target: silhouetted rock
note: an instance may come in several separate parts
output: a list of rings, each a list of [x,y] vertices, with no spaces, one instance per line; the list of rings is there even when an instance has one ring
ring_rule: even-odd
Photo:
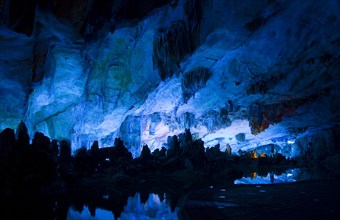
[[[63,140],[60,144],[60,166],[59,168],[60,176],[65,178],[69,178],[72,173],[72,164],[71,151],[71,147],[69,141]]]
[[[1,132],[0,135],[0,156],[2,156],[9,157],[10,153],[13,149],[15,145],[15,139],[14,130],[9,128],[7,128]]]
[[[57,174],[57,165],[53,159],[49,157],[47,152],[31,149],[24,153],[20,161],[20,174],[24,182],[21,184],[27,184],[31,187],[39,186],[40,184],[44,184],[53,179]]]
[[[161,158],[165,158],[166,156],[166,151],[167,151],[165,147],[162,147],[161,150],[157,149],[155,149],[152,153],[152,155],[156,156],[155,157],[160,159]]]
[[[229,144],[228,145],[227,143],[225,152],[228,157],[231,156],[232,152],[232,150]]]
[[[44,134],[40,132],[36,132],[34,135],[34,137],[32,143],[32,147],[33,149],[43,151],[48,152],[50,143],[50,139],[44,135]]]
[[[188,153],[190,154],[189,150],[190,151],[191,151],[192,145],[192,136],[190,130],[191,129],[185,129],[185,133],[181,133],[179,136],[180,148],[184,155],[188,154]]]
[[[238,151],[239,156],[242,157],[244,156],[244,152],[240,149]]]
[[[60,160],[63,161],[70,161],[71,159],[71,147],[69,141],[63,140],[62,142],[61,140],[60,147]]]
[[[92,150],[90,151],[98,151],[99,147],[98,141],[96,141],[98,140],[94,141],[90,149]]]
[[[286,158],[280,153],[276,153],[273,158],[274,158],[276,164],[282,164],[286,162]]]
[[[160,150],[159,149],[155,149],[152,153],[152,155],[153,155],[157,157],[159,156],[160,152]]]
[[[141,158],[146,159],[150,158],[151,154],[149,147],[146,145],[144,145],[142,149],[141,156]]]
[[[205,170],[208,174],[212,174],[220,171],[226,168],[228,155],[224,152],[220,151],[220,145],[218,144],[213,147],[209,148],[206,149],[207,163]]]
[[[195,140],[192,144],[192,147],[188,150],[186,155],[189,158],[193,165],[195,169],[200,169],[204,167],[206,159],[204,144],[204,143],[201,139],[197,139],[199,140]]]
[[[131,152],[130,153],[124,145],[123,142],[120,138],[116,138],[114,143],[115,143],[114,147],[108,149],[109,159],[111,167],[113,172],[123,172],[127,169],[130,164],[130,163],[133,158]]]
[[[74,166],[76,170],[79,174],[88,174],[88,176],[94,167],[94,165],[91,157],[88,153],[86,148],[84,147],[82,147],[75,151],[74,156]]]
[[[111,153],[110,158],[112,161],[118,158],[122,158],[120,157],[130,160],[132,160],[132,155],[124,145],[122,140],[120,138],[116,138],[114,142],[114,147],[112,149]]]
[[[58,160],[59,148],[58,141],[55,139],[54,139],[50,142],[49,149],[50,155],[53,160],[57,162]]]
[[[160,151],[160,156],[162,157],[166,156],[166,151],[168,150],[164,147],[162,147]]]
[[[271,165],[271,161],[272,162],[268,157],[261,157],[259,158],[258,159],[258,165],[261,166],[266,166]]]
[[[163,163],[162,164],[161,168],[162,172],[172,172],[184,169],[185,168],[183,159],[181,159],[178,157],[172,157]]]
[[[218,144],[213,147],[209,148],[206,149],[206,153],[208,161],[212,161],[220,159],[226,159],[226,155],[222,152],[220,150],[220,145]]]
[[[87,153],[89,154],[90,158],[91,159],[87,162],[90,163],[92,168],[97,169],[100,164],[104,164],[103,163],[107,157],[108,158],[109,158],[109,154],[106,152],[100,151],[99,148],[99,144],[97,140],[95,141],[94,141],[90,149]]]
[[[185,157],[183,160],[184,165],[185,169],[192,170],[194,170],[194,167],[192,163],[189,159]]]
[[[179,156],[180,152],[180,144],[178,140],[178,138],[176,135],[172,137],[169,136],[167,139],[167,144],[168,146],[167,157],[171,158],[169,157]]]
[[[26,149],[28,148],[30,139],[28,134],[28,130],[24,122],[22,121],[21,121],[16,130],[17,148],[20,149]]]

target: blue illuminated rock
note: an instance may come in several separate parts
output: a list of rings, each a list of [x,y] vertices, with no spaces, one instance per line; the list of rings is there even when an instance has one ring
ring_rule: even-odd
[[[34,28],[29,18],[26,28],[13,26],[21,16],[2,17],[0,29],[0,129],[15,128],[21,121],[25,122],[31,137],[38,130],[52,139],[69,139],[73,152],[83,146],[89,149],[94,140],[98,140],[98,147],[111,146],[114,139],[120,137],[134,157],[140,156],[143,145],[148,145],[151,152],[166,145],[168,136],[178,135],[189,128],[195,140],[201,137],[206,148],[220,144],[222,152],[228,144],[234,152],[274,143],[293,154],[299,150],[287,149],[298,144],[287,144],[287,140],[314,135],[313,130],[318,129],[338,128],[340,103],[338,86],[339,34],[339,3],[335,1],[307,1],[303,3],[296,1],[203,1],[181,0],[175,4],[164,1],[142,5],[138,10],[129,3],[107,1],[87,6],[84,2],[76,6],[72,4],[66,12],[67,4],[65,0],[55,4],[44,4],[38,1],[37,7],[24,9],[34,15]],[[234,136],[240,133],[244,134],[247,141],[239,140]],[[311,138],[319,147],[320,139]],[[6,13],[12,8],[2,7]]]
[[[244,133],[240,133],[235,136],[236,140],[240,142],[244,142],[246,139],[245,134]]]

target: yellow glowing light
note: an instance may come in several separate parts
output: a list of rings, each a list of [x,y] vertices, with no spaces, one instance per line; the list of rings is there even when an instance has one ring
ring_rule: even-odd
[[[253,151],[250,153],[250,157],[254,159],[257,159],[258,157],[256,151]]]
[[[260,155],[261,158],[266,158],[268,156],[266,154],[262,153]]]

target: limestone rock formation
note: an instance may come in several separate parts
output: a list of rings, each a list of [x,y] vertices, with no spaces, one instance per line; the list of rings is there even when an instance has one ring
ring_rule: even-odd
[[[318,146],[320,141],[314,137],[318,131],[338,130],[339,121],[339,52],[340,44],[339,1],[309,1],[279,0],[272,1],[164,0],[128,1],[116,0],[94,1],[83,0],[69,1],[34,1],[5,0],[0,2],[0,130],[7,128],[15,129],[21,121],[25,121],[30,137],[36,132],[41,132],[52,139],[69,140],[72,153],[83,146],[88,150],[96,139],[100,147],[108,146],[119,136],[135,158],[139,156],[145,144],[152,151],[166,147],[176,155],[175,142],[167,141],[168,136],[178,135],[189,128],[195,140],[201,138],[207,148],[220,144],[222,152],[228,144],[234,152],[274,143],[290,152],[302,148],[299,140],[307,137]],[[235,136],[240,133],[245,134],[246,139],[240,142]],[[20,128],[18,134],[25,134],[24,128]],[[19,140],[27,143],[26,135]]]

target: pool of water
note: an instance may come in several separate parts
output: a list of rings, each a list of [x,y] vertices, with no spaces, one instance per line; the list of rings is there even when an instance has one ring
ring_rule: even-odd
[[[309,219],[313,218],[330,219],[334,215],[340,215],[337,205],[340,201],[339,188],[339,180],[327,180],[323,176],[317,175],[319,170],[315,170],[308,168],[287,169],[283,172],[253,172],[233,181],[204,182],[198,185],[190,185],[185,182],[177,183],[170,183],[169,180],[163,181],[164,185],[152,183],[137,183],[131,188],[124,185],[118,186],[108,185],[106,181],[93,185],[88,185],[82,188],[78,187],[64,196],[58,197],[38,198],[34,195],[22,196],[6,199],[0,198],[1,206],[5,212],[0,213],[0,219],[9,219],[5,216],[11,215],[11,219],[91,219],[109,219],[132,220],[143,219],[148,220],[165,219],[189,219],[263,219],[263,215],[268,219]]]
[[[178,219],[178,207],[171,211],[171,208],[165,194],[162,196],[153,193],[149,194],[145,202],[141,197],[140,193],[136,193],[134,196],[128,197],[127,203],[124,207],[122,213],[116,214],[116,215],[111,211],[105,210],[101,208],[97,208],[91,212],[89,211],[89,207],[85,204],[81,210],[75,210],[73,206],[69,207],[67,215],[67,219],[71,220],[76,219],[87,219],[91,220],[100,219],[116,219],[118,218],[122,220],[136,220],[143,219],[147,220],[156,219],[171,219],[175,220]],[[109,195],[104,195],[103,197],[104,201],[109,199]]]
[[[277,174],[273,173],[275,172],[270,172],[266,175],[258,175],[257,172],[253,172],[247,177],[243,177],[234,181],[234,184],[274,184],[287,183],[303,181],[310,180],[313,178],[308,169],[304,168],[296,168],[294,169],[289,169],[284,172],[285,173]]]
[[[95,206],[90,206],[92,198],[87,199],[86,201],[77,205],[69,205],[67,213],[67,219],[118,219],[125,220],[144,219],[148,220],[155,219],[179,219],[179,216],[192,215],[185,213],[191,210],[196,210],[193,215],[195,219],[200,219],[200,213],[202,214],[211,212],[216,213],[222,212],[227,209],[237,210],[245,206],[244,202],[251,200],[247,197],[261,199],[256,197],[262,197],[268,195],[269,190],[262,185],[277,185],[281,183],[288,183],[287,184],[311,180],[316,177],[311,174],[311,170],[306,168],[293,168],[280,173],[268,172],[267,175],[260,175],[256,172],[249,173],[248,175],[234,181],[234,186],[229,184],[225,185],[221,185],[212,184],[201,186],[195,189],[190,189],[183,191],[172,189],[169,191],[165,190],[161,190],[156,193],[144,193],[137,192],[123,196],[117,193],[101,195],[97,200]],[[239,188],[238,186],[246,186],[246,188]]]

